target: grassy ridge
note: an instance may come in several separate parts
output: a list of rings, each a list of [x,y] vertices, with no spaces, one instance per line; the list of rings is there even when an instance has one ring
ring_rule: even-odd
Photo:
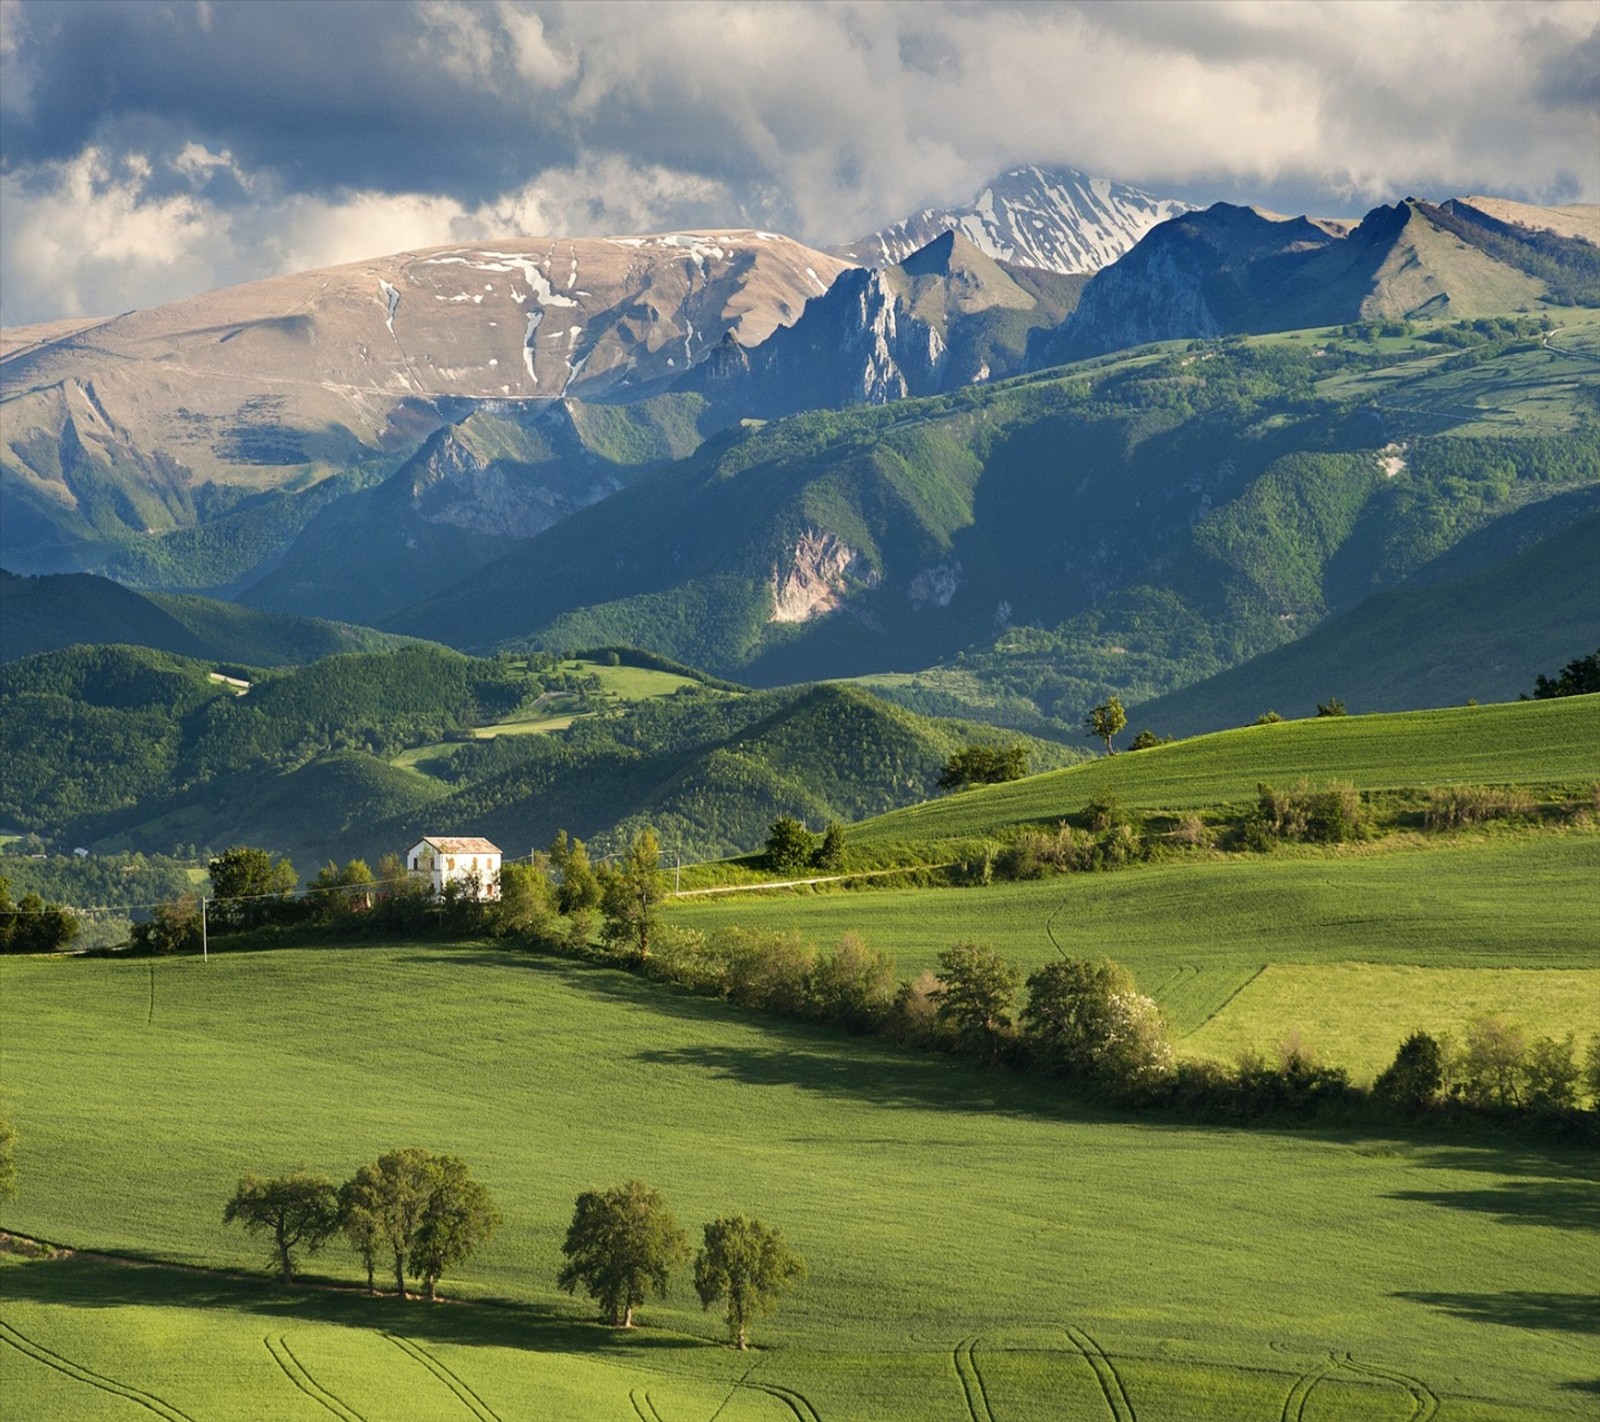
[[[1129,1125],[1060,1106],[1048,1086],[800,1027],[767,1024],[618,975],[493,952],[422,945],[379,950],[270,952],[161,963],[0,961],[8,1028],[1,1044],[23,1191],[2,1216],[8,1229],[201,1264],[260,1269],[258,1245],[220,1226],[220,1204],[241,1171],[302,1165],[341,1174],[382,1148],[412,1141],[465,1156],[508,1216],[500,1235],[447,1292],[504,1300],[499,1309],[429,1308],[78,1261],[0,1268],[0,1318],[16,1336],[200,1418],[326,1416],[286,1380],[268,1345],[285,1341],[306,1375],[367,1418],[391,1415],[398,1384],[411,1415],[462,1415],[436,1369],[381,1331],[412,1341],[502,1418],[628,1416],[631,1396],[648,1393],[659,1414],[774,1422],[793,1396],[829,1422],[863,1418],[961,1422],[970,1383],[1005,1420],[1104,1415],[1094,1367],[1116,1381],[1139,1416],[1205,1422],[1274,1417],[1311,1387],[1316,1415],[1405,1417],[1414,1386],[1467,1422],[1581,1416],[1592,1398],[1592,1304],[1572,1266],[1593,1245],[1584,1204],[1594,1185],[1592,1157],[1524,1151],[1500,1140],[1455,1144]],[[747,1360],[707,1345],[718,1330],[682,1293],[645,1311],[650,1329],[626,1339],[586,1324],[587,1308],[554,1290],[559,1244],[576,1191],[642,1173],[690,1224],[739,1207],[781,1224],[813,1270]],[[18,1416],[106,1416],[106,1394],[0,1342],[0,1383]],[[333,1252],[315,1268],[353,1282],[355,1260]]]
[[[1130,809],[1179,809],[1254,801],[1259,781],[1286,787],[1301,778],[1349,780],[1362,791],[1454,784],[1544,784],[1600,780],[1600,695],[1545,701],[1379,715],[1318,718],[1234,730],[1073,767],[998,786],[975,789],[878,817],[853,829],[852,841],[863,844],[931,842],[991,835],[1010,825],[1053,822],[1079,809],[1100,790],[1109,789]]]

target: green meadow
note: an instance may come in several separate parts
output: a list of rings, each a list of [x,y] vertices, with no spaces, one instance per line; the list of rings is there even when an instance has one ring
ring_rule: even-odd
[[[161,961],[11,959],[0,963],[6,1098],[19,1132],[19,1196],[4,1207],[4,1227],[85,1252],[0,1268],[0,1383],[8,1415],[31,1418],[344,1419],[899,1419],[1016,1422],[1026,1419],[1525,1419],[1591,1415],[1600,1389],[1595,1155],[1493,1135],[1446,1139],[1318,1130],[1219,1130],[1106,1116],[1060,1100],[1048,1085],[825,1031],[762,1020],[619,973],[473,945],[376,948],[280,950]],[[240,1173],[304,1166],[341,1178],[383,1149],[411,1142],[462,1155],[497,1196],[506,1224],[432,1307],[317,1286],[284,1291],[268,1280],[258,1243],[221,1226],[221,1207]],[[781,1226],[812,1270],[743,1358],[727,1349],[683,1282],[630,1336],[603,1329],[552,1283],[575,1193],[638,1174],[663,1191],[691,1232],[714,1214],[743,1209]],[[338,1248],[307,1261],[317,1283],[356,1285],[357,1262]]]
[[[1600,695],[1362,716],[1324,717],[1242,728],[1097,760],[1002,785],[981,787],[879,816],[851,829],[851,843],[867,847],[974,839],[1027,823],[1052,825],[1107,789],[1129,810],[1180,810],[1253,803],[1260,781],[1285,789],[1304,779],[1318,785],[1336,777],[1364,792],[1402,791],[1444,785],[1591,786],[1600,780]]]

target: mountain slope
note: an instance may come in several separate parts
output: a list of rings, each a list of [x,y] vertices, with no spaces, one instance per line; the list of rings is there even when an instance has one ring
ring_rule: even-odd
[[[336,653],[374,650],[393,645],[396,639],[370,629],[325,621],[250,611],[229,603],[197,597],[142,594],[88,573],[21,578],[0,570],[0,663],[81,643],[115,643],[149,648],[213,662],[265,667],[305,663]]]
[[[84,540],[122,539],[196,522],[202,486],[255,490],[302,486],[339,469],[389,474],[429,433],[460,413],[459,400],[546,400],[622,393],[672,376],[730,333],[752,345],[795,316],[844,268],[839,260],[774,234],[740,231],[600,239],[530,239],[408,252],[229,288],[88,326],[9,332],[0,370],[6,429],[0,451],[0,496],[6,500],[5,558],[13,568],[58,570]]]
[[[1269,708],[1291,719],[1313,715],[1317,704],[1336,694],[1353,711],[1399,711],[1462,703],[1470,698],[1505,702],[1530,689],[1536,676],[1600,644],[1600,605],[1595,596],[1595,569],[1600,566],[1600,511],[1485,571],[1422,586],[1408,585],[1382,592],[1317,627],[1303,638],[1196,684],[1130,710],[1131,723],[1182,736],[1249,723]],[[1593,495],[1584,501],[1591,509],[1600,505]]]
[[[1538,308],[1554,302],[1600,302],[1600,249],[1581,237],[1543,236],[1531,228],[1498,221],[1460,204],[1433,205],[1411,199],[1372,211],[1357,225],[1285,217],[1225,204],[1182,215],[1152,230],[1130,253],[1095,276],[1060,331],[1039,341],[1031,358],[1035,367],[1155,341],[1296,329],[1371,320],[1458,319]],[[1590,230],[1591,209],[1550,209],[1551,222],[1575,230]]]
[[[1014,168],[995,178],[964,208],[926,209],[835,251],[849,261],[881,266],[899,263],[946,231],[956,231],[989,256],[1025,266],[1067,274],[1093,273],[1115,261],[1155,225],[1187,210],[1189,205],[1067,168],[1046,168],[1031,165]]]
[[[957,231],[946,231],[897,265],[843,272],[826,295],[811,299],[799,319],[748,350],[730,336],[678,381],[676,388],[704,395],[723,424],[742,418],[775,418],[809,409],[834,409],[933,394],[1019,372],[1031,330],[1057,326],[1075,304],[1085,278],[1009,266],[987,256]]]
[[[410,608],[383,625],[418,636],[462,638],[473,649],[526,642],[552,649],[627,641],[757,684],[924,668],[961,654],[1067,727],[1110,689],[1145,698],[1231,666],[1404,579],[1471,533],[1564,489],[1600,482],[1600,450],[1587,374],[1596,326],[1563,330],[1560,350],[1541,347],[1536,324],[1510,322],[1421,333],[1382,351],[1364,335],[1329,332],[1143,355],[878,409],[811,414],[718,436],[691,458],[526,542],[467,582]]]

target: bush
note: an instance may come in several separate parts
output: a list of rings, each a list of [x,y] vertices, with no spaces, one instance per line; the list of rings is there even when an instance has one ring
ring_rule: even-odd
[[[1332,781],[1321,790],[1314,790],[1302,780],[1292,791],[1280,792],[1264,782],[1258,785],[1258,803],[1253,825],[1246,827],[1246,841],[1259,845],[1271,840],[1336,843],[1356,839],[1366,830],[1366,816],[1359,794],[1350,782]]]
[[[1424,813],[1424,823],[1428,829],[1450,829],[1471,826],[1494,820],[1531,815],[1536,810],[1532,794],[1523,789],[1479,786],[1449,786],[1436,788],[1430,791],[1428,806]]]
[[[193,895],[187,895],[171,902],[155,906],[148,921],[134,924],[131,933],[131,944],[134,951],[146,954],[169,955],[181,952],[201,952],[203,944],[203,928],[199,902]]]
[[[1383,1104],[1407,1114],[1417,1113],[1436,1103],[1445,1081],[1445,1054],[1439,1042],[1429,1034],[1417,1030],[1399,1046],[1394,1062],[1379,1075],[1373,1087],[1374,1098]]]

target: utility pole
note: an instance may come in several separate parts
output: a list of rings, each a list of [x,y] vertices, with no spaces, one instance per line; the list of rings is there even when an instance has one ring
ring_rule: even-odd
[[[207,897],[202,894],[200,902],[202,917],[202,943],[203,961],[208,963],[208,936],[207,913]]]

